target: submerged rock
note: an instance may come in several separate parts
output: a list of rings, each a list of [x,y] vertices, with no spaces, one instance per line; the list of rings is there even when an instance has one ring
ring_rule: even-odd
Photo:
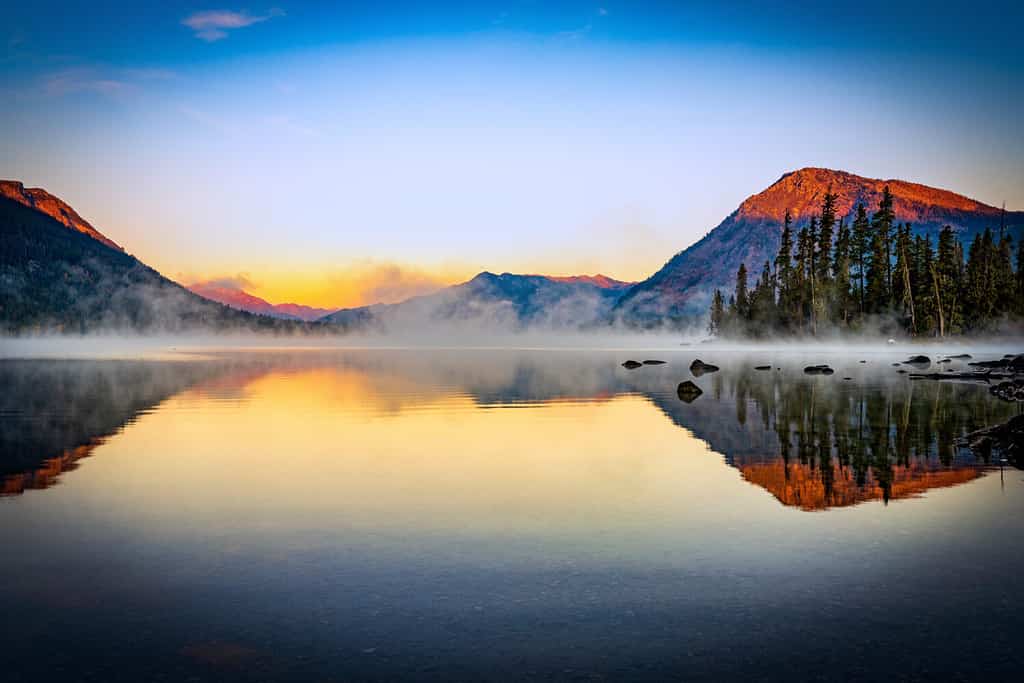
[[[834,374],[835,371],[827,365],[815,365],[811,366],[804,367],[804,374],[818,374],[829,375]]]
[[[703,392],[695,383],[689,380],[680,383],[677,388],[677,395],[679,399],[687,403],[690,403],[697,399]]]
[[[699,359],[695,359],[691,364],[689,368],[690,372],[697,378],[706,373],[716,372],[720,370],[719,366],[705,363]]]
[[[635,369],[641,367],[643,364],[640,362],[633,360],[628,360],[622,363],[622,367],[629,369]]]
[[[642,365],[659,365],[667,363],[665,362],[667,361],[659,360],[644,360]]]
[[[990,387],[990,393],[995,396],[1003,400],[1013,402],[1020,402],[1024,401],[1024,379],[1015,379],[1011,381],[1005,381]]]

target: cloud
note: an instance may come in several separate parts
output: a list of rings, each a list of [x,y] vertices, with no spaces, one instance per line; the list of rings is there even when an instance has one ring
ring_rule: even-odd
[[[214,42],[228,37],[228,31],[242,28],[266,21],[270,19],[284,15],[283,10],[274,8],[261,15],[254,15],[244,10],[240,11],[222,10],[207,10],[194,13],[182,20],[183,25],[193,30],[195,37],[206,42]]]
[[[145,82],[157,80],[169,80],[176,76],[175,72],[164,69],[131,68],[115,69],[93,66],[81,66],[63,69],[43,76],[38,86],[44,95],[57,96],[79,93],[91,93],[109,96],[118,96],[135,90]]]
[[[128,89],[129,85],[128,81],[90,68],[70,68],[43,77],[42,88],[47,95],[61,95],[86,92],[107,95],[115,95],[123,92]]]
[[[360,261],[346,268],[334,271],[331,276],[332,284],[344,293],[343,300],[360,304],[385,303],[395,303],[412,297],[432,293],[460,279],[450,273],[434,273],[416,267],[387,262],[367,261]]]

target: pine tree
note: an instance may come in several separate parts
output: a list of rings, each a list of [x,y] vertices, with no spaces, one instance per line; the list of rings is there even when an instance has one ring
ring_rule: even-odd
[[[902,325],[914,335],[916,330],[912,283],[911,283],[909,262],[911,257],[911,243],[909,226],[901,224],[896,227],[896,237],[894,247],[896,259],[893,271],[892,299],[895,305],[896,310],[901,312],[904,319]]]
[[[749,318],[749,306],[747,280],[747,272],[745,263],[741,263],[737,272],[734,305],[737,316],[744,319]]]
[[[832,245],[834,227],[836,222],[836,213],[835,204],[837,199],[836,195],[832,193],[830,188],[824,196],[819,223],[817,238],[817,280],[823,287],[829,282],[831,265],[830,256]]]
[[[857,270],[857,299],[859,306],[858,310],[862,316],[865,311],[865,284],[867,269],[867,265],[871,252],[871,237],[870,224],[863,204],[858,204],[852,230],[851,241],[851,259]]]
[[[784,221],[779,250],[775,259],[775,274],[778,292],[777,296],[778,322],[781,328],[786,328],[792,325],[794,319],[793,315],[794,285],[792,258],[793,245],[792,230],[791,226],[792,220],[789,210],[787,210],[784,217]]]
[[[889,273],[887,241],[882,230],[872,230],[871,245],[866,278],[865,305],[865,313],[876,314],[884,312],[889,308],[889,290],[887,280]]]
[[[893,199],[889,187],[885,185],[878,210],[872,218],[872,228],[876,233],[880,233],[885,255],[884,264],[881,263],[877,265],[884,265],[885,279],[884,293],[885,301],[881,306],[886,309],[892,301],[893,283],[892,255],[893,249],[893,228],[894,222]]]
[[[708,332],[712,335],[719,335],[722,330],[722,326],[725,316],[725,310],[722,293],[719,289],[716,289],[713,296],[710,314],[710,318],[708,328]]]
[[[945,330],[947,333],[958,334],[963,328],[963,320],[961,290],[963,284],[961,276],[962,266],[962,248],[955,236],[951,227],[947,225],[940,230],[936,262],[936,275]]]
[[[970,247],[965,274],[964,309],[966,327],[976,331],[984,330],[992,324],[995,312],[996,287],[995,270],[995,247],[991,230],[987,228],[983,233],[976,235]]]
[[[1014,312],[1017,316],[1024,316],[1024,238],[1018,244],[1016,260],[1015,289],[1015,304],[1013,308]]]
[[[833,321],[847,324],[851,317],[853,308],[855,304],[851,295],[850,274],[851,256],[851,232],[845,220],[841,220],[836,238],[832,265],[834,302],[832,308],[832,317]]]
[[[802,330],[810,319],[811,311],[811,289],[810,278],[813,249],[814,249],[812,238],[808,228],[803,228],[798,233],[794,271],[794,320]]]
[[[1008,294],[1015,289],[1015,280],[1012,261],[1012,239],[1011,235],[1005,235],[1000,241],[994,254],[993,273],[995,291],[999,294],[996,299],[994,314],[998,316],[1010,313],[1013,303],[1012,298]]]

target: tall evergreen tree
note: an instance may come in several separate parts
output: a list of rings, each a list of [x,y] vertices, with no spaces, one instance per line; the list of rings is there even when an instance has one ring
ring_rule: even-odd
[[[945,332],[954,334],[959,333],[963,328],[962,300],[960,292],[962,285],[961,271],[962,267],[962,251],[959,242],[956,238],[951,227],[947,225],[940,230],[935,270],[936,268],[937,287],[940,294],[940,303],[944,320]]]
[[[888,310],[890,297],[888,283],[889,271],[887,241],[884,236],[884,230],[873,230],[871,236],[871,245],[866,278],[865,305],[865,312],[871,314],[877,314]]]
[[[986,229],[982,234],[976,235],[969,250],[964,283],[964,307],[965,321],[968,328],[976,331],[988,328],[992,323],[996,309],[995,248],[991,229]]]
[[[995,289],[998,294],[995,304],[995,315],[1001,315],[1011,312],[1013,301],[1009,293],[1015,290],[1015,279],[1013,268],[1012,235],[1003,235],[994,253],[993,276]]]
[[[835,206],[837,198],[829,188],[823,199],[817,237],[817,281],[823,286],[827,284],[830,279],[831,260],[830,256],[832,245],[834,228],[836,223],[836,210]]]
[[[777,282],[777,306],[779,314],[779,325],[785,329],[792,325],[795,319],[793,308],[794,300],[794,283],[792,259],[793,244],[792,229],[792,217],[788,208],[785,214],[779,249],[775,259],[775,275]]]
[[[734,305],[736,313],[739,318],[747,318],[749,314],[749,305],[747,275],[745,263],[741,263],[737,272]]]
[[[884,293],[886,300],[882,307],[888,307],[892,300],[893,284],[892,259],[893,253],[893,231],[895,214],[893,208],[893,198],[888,186],[885,186],[879,203],[879,207],[872,218],[872,228],[881,238],[885,256],[884,262],[877,265],[884,265],[885,281]]]
[[[841,219],[837,233],[832,263],[834,303],[832,309],[833,321],[846,324],[850,321],[855,305],[851,291],[850,275],[851,265],[851,232],[845,221]]]
[[[725,317],[725,309],[722,292],[717,288],[713,295],[708,331],[712,335],[719,335],[722,331],[722,327]]]
[[[1018,244],[1016,260],[1015,289],[1015,300],[1014,313],[1018,316],[1024,317],[1024,238]]]
[[[859,306],[858,310],[862,316],[865,310],[865,285],[867,270],[867,266],[871,253],[871,236],[870,225],[864,205],[859,203],[856,208],[856,216],[853,223],[851,238],[851,260],[857,269],[857,299]]]

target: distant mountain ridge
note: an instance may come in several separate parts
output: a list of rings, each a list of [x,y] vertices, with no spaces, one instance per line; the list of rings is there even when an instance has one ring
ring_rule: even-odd
[[[602,275],[557,277],[504,273],[499,275],[485,271],[466,282],[445,288],[433,294],[415,297],[397,304],[380,304],[339,310],[321,319],[325,322],[342,325],[346,327],[388,332],[443,325],[489,331],[516,331],[528,328],[541,329],[575,329],[597,324],[606,318],[615,302],[629,284]]]
[[[790,210],[797,230],[819,211],[823,196],[830,188],[837,196],[837,215],[852,222],[850,215],[859,203],[863,203],[869,215],[876,210],[884,187],[888,186],[893,195],[896,222],[910,222],[914,233],[931,236],[934,245],[941,227],[950,224],[966,247],[976,234],[988,227],[998,229],[1003,218],[1001,210],[953,192],[895,179],[887,180],[865,178],[848,172],[819,168],[805,168],[785,174],[765,190],[748,198],[730,215],[698,242],[677,254],[653,275],[627,291],[616,305],[612,315],[615,320],[633,325],[648,326],[694,318],[705,313],[715,287],[731,291],[738,266],[745,262],[752,281],[758,277],[765,262],[773,260],[778,250],[784,213]],[[1005,215],[1006,230],[1018,241],[1024,232],[1024,211],[1007,211]]]
[[[307,321],[313,321],[330,314],[336,309],[317,308],[294,303],[272,304],[265,300],[240,289],[225,286],[214,281],[194,283],[186,287],[191,291],[202,297],[243,311],[277,318]]]
[[[23,182],[8,180],[0,180],[0,195],[39,211],[58,221],[67,227],[87,235],[116,250],[123,251],[120,246],[97,230],[77,213],[69,204],[40,188],[25,188]]]

